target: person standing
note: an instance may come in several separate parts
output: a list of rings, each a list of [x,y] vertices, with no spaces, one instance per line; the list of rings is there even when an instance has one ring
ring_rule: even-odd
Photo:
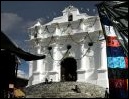
[[[106,88],[105,93],[105,98],[109,98],[109,88]]]

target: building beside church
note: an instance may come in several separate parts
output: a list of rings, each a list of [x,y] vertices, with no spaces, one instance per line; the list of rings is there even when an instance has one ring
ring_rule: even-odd
[[[31,51],[32,52],[39,55],[46,55],[46,58],[44,59],[39,60],[35,61],[31,61],[29,64],[29,82],[28,84],[29,86],[37,84],[45,81],[46,77],[49,81],[52,79],[54,83],[55,82],[67,81],[86,82],[98,85],[104,87],[109,87],[108,80],[107,62],[106,47],[106,42],[103,35],[101,26],[99,16],[90,16],[85,13],[80,13],[78,9],[77,8],[72,6],[69,6],[62,11],[63,15],[64,16],[57,17],[55,18],[50,22],[46,24],[41,24],[40,20],[33,26],[28,29],[30,38],[29,42],[32,46]]]

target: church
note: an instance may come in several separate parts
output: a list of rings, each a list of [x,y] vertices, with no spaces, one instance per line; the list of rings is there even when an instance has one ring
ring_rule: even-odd
[[[105,88],[108,87],[109,89],[108,76],[107,64],[106,43],[103,33],[100,21],[99,16],[91,16],[86,13],[80,13],[78,9],[76,7],[72,6],[68,6],[62,11],[63,15],[59,17],[54,18],[53,20],[45,24],[41,24],[40,20],[34,25],[32,27],[28,28],[29,38],[29,43],[31,44],[32,48],[31,47],[31,52],[38,55],[46,55],[45,59],[38,60],[29,62],[29,81],[28,86],[34,85],[40,83],[45,82],[45,79],[48,79],[48,81],[52,80],[54,82],[68,82],[66,81],[82,82],[91,83]]]

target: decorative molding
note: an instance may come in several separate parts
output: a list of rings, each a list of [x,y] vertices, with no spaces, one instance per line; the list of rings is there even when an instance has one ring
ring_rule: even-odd
[[[33,74],[31,75],[35,75],[42,74],[38,71],[33,71]]]
[[[98,70],[97,68],[98,73],[102,73],[107,71],[107,69],[105,68],[99,68]]]
[[[51,75],[52,74],[58,74],[58,72],[56,71],[51,70],[53,71],[49,71],[47,72]]]
[[[83,69],[78,69],[77,72],[80,73],[85,73],[87,71]]]

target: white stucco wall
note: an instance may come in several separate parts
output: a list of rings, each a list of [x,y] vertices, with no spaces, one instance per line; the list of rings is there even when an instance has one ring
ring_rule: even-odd
[[[45,80],[45,78],[52,79],[54,80],[52,81],[59,82],[61,79],[61,67],[60,62],[62,61],[58,61],[56,60],[61,60],[67,50],[67,45],[71,45],[72,46],[70,50],[69,51],[69,55],[67,54],[65,58],[68,57],[72,57],[76,60],[77,64],[77,81],[80,82],[87,82],[99,85],[103,87],[108,87],[107,67],[106,50],[106,44],[105,40],[99,41],[99,34],[103,35],[102,34],[102,31],[100,23],[99,18],[98,16],[89,16],[86,14],[80,14],[78,10],[78,9],[75,8],[71,10],[69,10],[73,15],[73,21],[69,22],[68,21],[68,11],[67,13],[68,8],[66,8],[63,12],[63,16],[56,18],[55,18],[50,22],[44,25],[42,25],[38,22],[35,26],[39,26],[40,27],[38,33],[37,39],[39,43],[36,45],[34,36],[33,35],[35,32],[34,26],[28,29],[31,31],[30,40],[30,42],[36,47],[34,48],[37,52],[37,54],[45,54],[47,57],[45,59],[36,61],[30,62],[30,66],[29,71],[30,71],[29,76],[30,77],[29,84],[32,85],[46,81]],[[89,52],[86,53],[87,49],[89,48],[88,44],[89,42],[93,42],[93,46],[91,46]],[[51,46],[52,48],[51,52],[52,56],[48,53],[48,46]],[[45,30],[45,26],[47,26],[48,30],[54,32],[50,33]],[[67,28],[67,27],[69,23],[72,25]],[[52,36],[53,34],[53,38],[52,40]],[[62,31],[67,30],[64,32]],[[80,42],[80,43],[77,42],[81,41]]]

